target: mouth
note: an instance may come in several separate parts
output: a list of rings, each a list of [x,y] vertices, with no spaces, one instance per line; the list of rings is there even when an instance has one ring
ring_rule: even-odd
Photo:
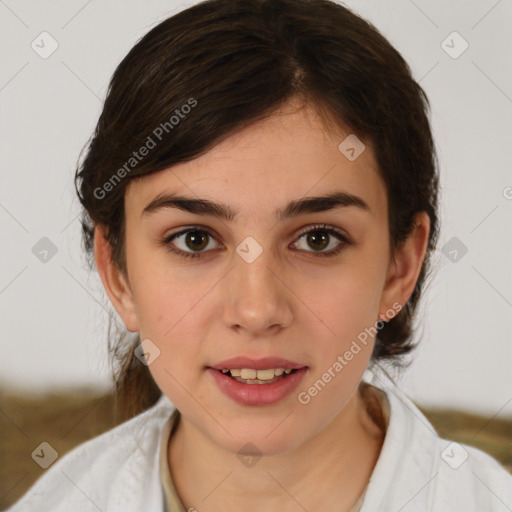
[[[303,364],[290,361],[285,359],[272,357],[255,360],[244,357],[240,357],[224,361],[213,366],[206,366],[206,370],[222,393],[239,404],[248,405],[268,405],[276,403],[291,395],[301,383],[310,368]]]
[[[240,369],[228,369],[216,370],[238,382],[251,385],[257,384],[261,385],[266,384],[270,384],[285,379],[298,370],[294,368],[278,368],[260,369],[258,370],[250,368],[244,368]]]

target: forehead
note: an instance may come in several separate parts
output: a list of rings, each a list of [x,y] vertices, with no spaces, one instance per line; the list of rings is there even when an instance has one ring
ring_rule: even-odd
[[[307,196],[316,196],[339,190],[362,197],[375,215],[387,209],[385,186],[378,172],[372,146],[368,142],[364,145],[347,129],[327,130],[314,108],[308,105],[303,108],[285,107],[271,117],[257,122],[229,136],[206,153],[191,161],[178,164],[170,168],[133,181],[127,187],[125,199],[127,215],[141,213],[146,205],[156,196],[163,193],[173,193],[192,197],[209,199],[231,205],[246,219],[272,213],[292,200]]]

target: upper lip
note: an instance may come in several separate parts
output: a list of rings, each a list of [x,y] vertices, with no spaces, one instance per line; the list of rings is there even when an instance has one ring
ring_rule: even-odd
[[[306,365],[278,357],[266,357],[258,359],[253,359],[242,356],[235,357],[225,360],[208,367],[218,370],[227,369],[254,369],[259,370],[275,368],[294,369],[304,368]]]

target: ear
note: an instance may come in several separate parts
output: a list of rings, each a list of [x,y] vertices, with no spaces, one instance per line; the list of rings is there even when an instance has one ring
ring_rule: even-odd
[[[105,237],[105,232],[102,226],[96,225],[94,233],[94,255],[97,268],[106,292],[115,309],[123,321],[127,329],[132,332],[139,331],[139,325],[132,293],[128,280],[120,269],[112,260],[112,249],[111,245]]]
[[[430,229],[430,218],[426,212],[419,212],[415,217],[413,230],[409,236],[397,250],[394,258],[390,263],[381,299],[379,311],[379,318],[386,320],[384,315],[387,310],[392,309],[392,305],[398,302],[403,308],[413,292],[420,272],[428,244],[429,233]]]

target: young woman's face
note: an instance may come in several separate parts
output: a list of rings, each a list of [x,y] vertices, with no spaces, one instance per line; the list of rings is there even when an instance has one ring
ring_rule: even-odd
[[[130,183],[125,195],[127,269],[133,310],[121,314],[129,330],[139,331],[153,362],[148,366],[156,382],[191,425],[223,447],[236,452],[249,441],[263,454],[281,453],[298,446],[322,431],[353,397],[372,352],[376,322],[384,314],[388,319],[400,296],[385,285],[390,268],[387,201],[384,183],[378,174],[371,146],[363,150],[350,139],[338,148],[350,133],[328,134],[312,107],[302,110],[290,110],[253,125],[223,141],[204,156]],[[297,369],[274,384],[239,383],[221,369]],[[300,208],[303,200],[337,194],[346,201],[315,202]],[[190,209],[173,207],[170,200],[178,196],[188,198]],[[219,205],[215,208],[194,203],[200,199]],[[232,218],[214,214],[230,210]],[[259,361],[266,358],[280,358],[286,361]],[[255,375],[270,379],[270,371]],[[242,377],[253,377],[254,371],[242,373]],[[249,359],[226,363],[231,358]]]

